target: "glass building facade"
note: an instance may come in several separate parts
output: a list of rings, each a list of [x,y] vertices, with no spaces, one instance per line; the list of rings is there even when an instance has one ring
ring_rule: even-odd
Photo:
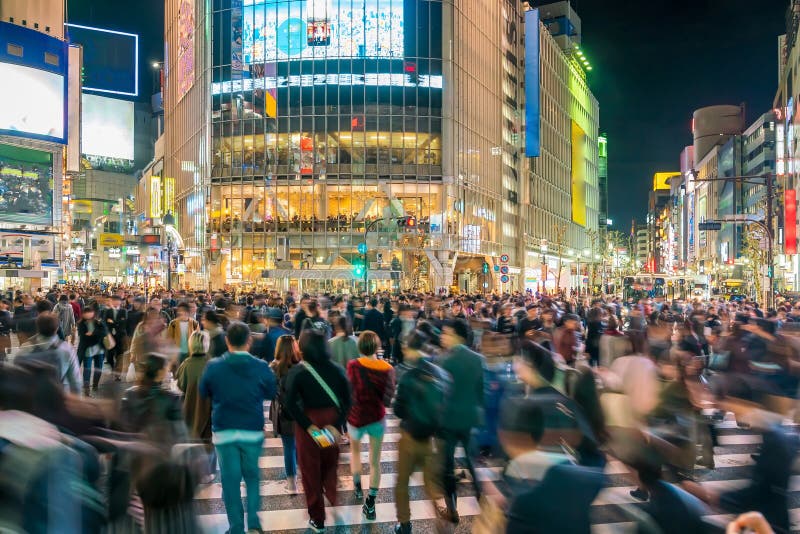
[[[519,289],[526,258],[522,233],[534,227],[520,223],[528,217],[530,191],[522,149],[522,10],[517,0],[461,2],[449,0],[167,0],[164,180],[175,180],[173,197],[164,193],[162,212],[175,211],[186,254],[186,284],[221,287],[227,284],[281,289],[346,290],[363,287],[363,264],[370,289],[478,290],[480,280],[490,289],[501,288],[492,268],[488,277],[478,278],[483,262],[499,263],[499,256],[508,255],[511,272],[504,289]],[[397,224],[405,216],[417,221],[412,231]],[[545,138],[570,142],[569,135]],[[551,152],[570,155],[569,148]],[[367,244],[366,256],[358,249]]]

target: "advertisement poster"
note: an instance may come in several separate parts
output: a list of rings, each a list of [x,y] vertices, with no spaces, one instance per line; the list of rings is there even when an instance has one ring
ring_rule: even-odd
[[[231,0],[231,59],[232,81],[242,80],[243,63],[242,59],[243,41],[243,28],[242,5],[242,0]]]
[[[294,59],[327,59],[361,57],[374,58],[404,57],[404,17],[403,2],[399,0],[363,0],[356,2],[349,0],[244,0],[245,7],[240,49],[245,64]]]
[[[183,0],[179,8],[178,17],[178,34],[177,78],[178,100],[179,102],[192,86],[194,80],[195,68],[194,32],[195,24],[194,9],[193,0]]]
[[[0,144],[0,221],[19,223],[52,225],[53,202],[52,154],[46,152]]]

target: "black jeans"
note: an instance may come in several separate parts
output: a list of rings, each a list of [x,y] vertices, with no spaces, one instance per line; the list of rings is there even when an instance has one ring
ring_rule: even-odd
[[[480,498],[480,485],[470,455],[470,449],[471,429],[463,430],[453,430],[443,429],[439,434],[438,442],[443,460],[443,484],[448,510],[455,510],[456,506],[456,494],[457,480],[455,474],[455,450],[459,443],[462,445],[465,451],[465,462],[472,478],[476,498]]]

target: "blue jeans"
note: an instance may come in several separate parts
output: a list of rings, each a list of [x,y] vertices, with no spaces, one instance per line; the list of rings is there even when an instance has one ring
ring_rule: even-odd
[[[296,452],[295,439],[294,435],[281,435],[281,439],[283,447],[283,451],[285,470],[287,478],[296,476],[296,463],[297,465]]]
[[[88,388],[91,382],[93,387],[97,388],[102,372],[104,357],[104,351],[100,351],[100,352],[90,357],[83,355],[78,355],[80,365],[83,365],[83,379],[84,387]],[[92,373],[92,362],[94,362],[94,373]]]
[[[240,489],[241,480],[244,479],[246,485],[247,505],[247,517],[248,529],[260,529],[260,522],[257,514],[260,507],[259,482],[260,475],[258,460],[262,450],[263,440],[255,442],[235,442],[215,445],[219,463],[223,497],[231,534],[241,534],[245,531],[244,526],[244,514]]]

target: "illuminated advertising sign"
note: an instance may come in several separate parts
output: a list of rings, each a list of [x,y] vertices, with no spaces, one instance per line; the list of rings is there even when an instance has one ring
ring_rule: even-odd
[[[0,134],[41,140],[65,144],[67,139],[67,115],[66,111],[67,77],[67,48],[64,42],[48,35],[16,24],[0,22],[0,103]]]
[[[134,160],[134,102],[88,94],[82,94],[82,109],[81,150],[82,154],[129,160]]]
[[[152,176],[150,184],[150,209],[149,218],[157,218],[161,216],[161,180],[160,176]]]
[[[583,129],[572,119],[571,124],[571,160],[572,166],[571,185],[572,207],[572,221],[581,226],[586,226],[586,196],[585,194],[586,172],[584,160],[584,146],[586,142],[586,135]]]
[[[52,155],[48,152],[40,151],[0,144],[0,221],[47,225],[52,224],[53,200]]]
[[[195,27],[194,8],[193,1],[189,0],[182,0],[178,13],[178,31],[179,37],[177,59],[177,86],[178,94],[177,98],[179,102],[192,86],[194,80],[195,66],[194,25]]]
[[[0,102],[4,103],[0,108],[0,132],[15,135],[29,134],[42,138],[59,142],[65,138],[64,89],[64,77],[54,73],[23,66],[4,63],[0,63],[0,96]]]
[[[375,58],[402,58],[404,54],[404,21],[403,2],[398,0],[301,0],[243,0],[242,61],[247,64],[298,59]]]
[[[139,67],[138,44],[139,37],[135,34],[75,24],[65,23],[67,40],[72,44],[83,45],[84,84],[82,90],[87,91],[138,97],[138,73]]]
[[[390,87],[416,87],[436,89],[441,89],[443,84],[443,77],[439,75],[420,75],[413,77],[407,74],[391,73],[378,73],[356,74],[345,73],[339,74],[293,75],[229,81],[212,83],[212,94],[214,95],[245,91],[260,90],[272,90],[277,88],[296,87],[306,87],[331,85],[338,86],[367,86]]]
[[[540,91],[539,30],[539,9],[533,9],[525,12],[525,116],[526,120],[525,133],[526,140],[525,151],[527,157],[538,157],[540,153]]]
[[[788,255],[792,255],[797,253],[797,237],[796,190],[790,188],[785,190],[784,197],[785,212],[784,213],[784,253]]]
[[[174,216],[175,210],[175,178],[165,177],[163,181],[164,210],[164,213],[172,213]]]

